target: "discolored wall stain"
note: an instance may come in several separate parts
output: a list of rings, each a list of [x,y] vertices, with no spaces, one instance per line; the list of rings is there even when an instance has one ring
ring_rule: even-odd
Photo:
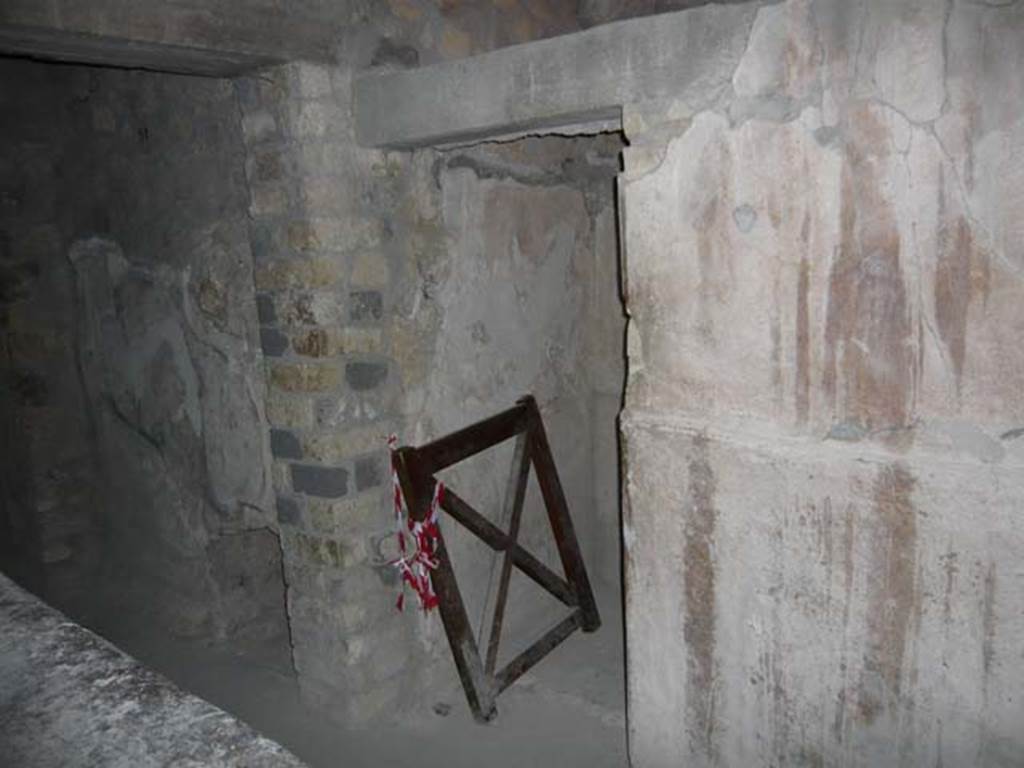
[[[862,675],[859,688],[858,707],[861,718],[870,724],[886,708],[899,703],[902,692],[902,674],[909,633],[916,624],[920,603],[917,580],[917,541],[916,512],[911,498],[917,481],[900,463],[881,467],[872,487],[873,534],[872,561],[870,565],[867,619],[867,636]]]
[[[719,199],[715,194],[704,206],[697,221],[698,243],[697,253],[700,278],[698,293],[700,312],[697,329],[700,336],[706,343],[714,343],[714,322],[710,307],[717,293],[715,273],[715,225]]]
[[[945,200],[945,173],[940,174],[940,227],[937,237],[937,259],[934,289],[936,327],[948,351],[959,392],[961,385],[967,349],[967,336],[968,314],[972,301],[979,295],[987,298],[990,280],[988,256],[976,246],[970,225],[963,215],[947,218]]]
[[[985,678],[983,684],[986,691],[995,656],[996,615],[995,608],[996,575],[994,563],[990,563],[985,576],[984,585],[983,612],[983,667]]]
[[[775,316],[771,319],[770,328],[771,350],[772,384],[775,400],[776,409],[781,412],[783,407],[783,381],[782,358],[782,334],[779,317]]]
[[[706,148],[698,163],[698,175],[706,181],[707,194],[690,206],[683,214],[692,224],[696,238],[696,251],[697,287],[695,299],[696,307],[694,330],[700,340],[708,347],[715,347],[717,340],[717,323],[722,307],[727,305],[736,283],[733,264],[734,252],[723,239],[732,222],[730,190],[728,186],[732,164],[732,157],[728,144],[718,141]]]
[[[848,678],[849,629],[853,594],[854,577],[855,511],[853,504],[848,504],[844,513],[842,546],[843,554],[843,584],[842,639],[840,649],[838,671],[842,682],[836,697],[836,707],[832,727],[833,737],[837,743],[842,743],[847,730],[847,706],[852,699]]]
[[[684,537],[684,639],[687,649],[687,708],[692,730],[690,735],[693,751],[706,754],[711,759],[714,755],[715,715],[715,578],[714,541],[717,512],[715,508],[716,479],[709,457],[709,442],[706,435],[698,435],[693,441],[693,455],[688,466],[688,490]]]
[[[917,379],[916,339],[911,322],[901,261],[901,243],[897,224],[879,180],[881,158],[874,153],[886,145],[887,134],[868,106],[853,110],[848,122],[841,186],[841,239],[830,269],[825,334],[825,367],[823,385],[826,395],[831,398],[835,421],[853,423],[869,430],[901,428],[908,423]]]
[[[810,265],[805,256],[800,262],[797,291],[796,324],[796,381],[795,404],[798,423],[803,424],[807,422],[809,407],[810,385],[810,342],[808,294]]]
[[[945,577],[945,583],[943,597],[943,617],[947,630],[948,630],[952,617],[952,598],[954,587],[954,583],[959,570],[958,561],[958,553],[952,549],[952,543],[950,543],[950,547],[946,554],[942,555],[940,559],[942,563],[943,570]]]

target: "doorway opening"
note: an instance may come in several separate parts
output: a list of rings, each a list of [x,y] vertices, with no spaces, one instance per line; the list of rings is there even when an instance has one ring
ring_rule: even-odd
[[[443,310],[434,357],[423,392],[420,422],[435,437],[503,410],[528,393],[537,398],[602,619],[597,633],[573,635],[498,701],[499,721],[510,708],[514,729],[522,715],[516,708],[534,706],[539,719],[549,706],[547,727],[538,738],[602,746],[589,764],[625,764],[624,645],[620,543],[620,463],[617,420],[624,399],[626,319],[622,293],[616,182],[625,141],[618,131],[589,135],[529,137],[509,141],[481,143],[438,151],[433,165],[448,248],[432,298]],[[449,551],[479,647],[486,648],[502,559],[457,525],[445,528]],[[501,517],[514,440],[438,475],[501,528],[509,528]],[[520,573],[513,573],[501,650],[505,661],[525,649],[564,614],[564,608]],[[519,535],[520,543],[558,573],[561,569],[535,477],[530,477]]]

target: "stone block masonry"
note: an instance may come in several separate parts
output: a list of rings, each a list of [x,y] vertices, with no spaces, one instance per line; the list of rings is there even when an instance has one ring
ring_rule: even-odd
[[[281,529],[295,665],[306,702],[347,723],[366,721],[397,700],[413,645],[407,618],[393,610],[394,573],[377,550],[388,527],[386,437],[399,427],[400,368],[391,353],[390,306],[394,269],[408,240],[401,229],[404,176],[408,160],[398,161],[378,151],[358,150],[352,140],[348,72],[304,64],[284,67],[235,82],[243,117],[258,317],[268,385],[267,405],[278,523]],[[394,664],[370,663],[383,636],[397,646]]]

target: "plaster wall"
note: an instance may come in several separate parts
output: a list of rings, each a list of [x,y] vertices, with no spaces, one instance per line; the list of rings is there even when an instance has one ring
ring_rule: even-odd
[[[437,162],[441,212],[448,245],[431,298],[440,310],[426,377],[405,389],[415,439],[439,436],[504,409],[529,392],[537,398],[591,576],[602,588],[618,591],[618,512],[616,420],[623,381],[624,318],[618,300],[617,246],[614,229],[613,180],[621,147],[618,137],[610,135],[587,139],[545,138],[481,146],[439,154]],[[503,528],[509,525],[500,515],[513,450],[511,441],[446,472],[442,478]],[[455,524],[445,528],[471,618],[489,627],[499,559]],[[520,538],[527,547],[557,570],[561,568],[536,482],[530,480]],[[514,578],[513,608],[542,607],[546,597]],[[521,629],[523,643],[539,632],[542,625]]]
[[[693,111],[692,98],[628,107],[623,200],[629,329],[629,373],[624,430],[626,464],[625,525],[630,742],[633,765],[1020,765],[1024,644],[1021,510],[1024,506],[1020,424],[1024,418],[1019,210],[1022,193],[1024,14],[1019,4],[790,1],[760,8],[728,92],[711,108]]]
[[[6,60],[1,63],[5,137],[2,162],[4,454],[15,466],[5,466],[5,515],[11,535],[5,542],[4,565],[57,605],[99,627],[145,622],[178,636],[272,642],[287,659],[279,544],[273,525],[269,456],[263,412],[264,382],[257,339],[239,121],[233,88],[225,81]]]

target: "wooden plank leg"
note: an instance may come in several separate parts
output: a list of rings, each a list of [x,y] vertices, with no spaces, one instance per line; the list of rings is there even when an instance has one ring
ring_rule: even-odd
[[[600,627],[601,621],[566,501],[537,404],[533,397],[527,397],[522,400],[530,412],[528,431],[530,436],[530,452],[564,570],[568,580],[576,594],[581,611],[581,625],[584,632],[593,632]]]
[[[493,685],[484,669],[446,547],[443,534],[439,533],[435,555],[439,566],[433,570],[431,580],[438,599],[438,608],[461,683],[474,718],[479,722],[488,722],[495,717]],[[403,448],[397,452],[397,470],[410,515],[414,521],[422,522],[427,515],[436,480],[421,473],[415,449]]]
[[[512,548],[516,543],[519,531],[530,467],[528,435],[521,432],[517,437],[513,457],[511,471],[504,501],[505,513],[503,517],[510,520],[507,544],[503,558],[498,590],[488,642],[485,670],[489,677],[493,675],[496,665],[511,573],[514,562]]]
[[[469,621],[441,535],[437,555],[440,565],[432,572],[432,582],[439,601],[438,607],[460,679],[474,718],[479,722],[489,722],[496,716],[495,695],[490,675],[484,669]]]

